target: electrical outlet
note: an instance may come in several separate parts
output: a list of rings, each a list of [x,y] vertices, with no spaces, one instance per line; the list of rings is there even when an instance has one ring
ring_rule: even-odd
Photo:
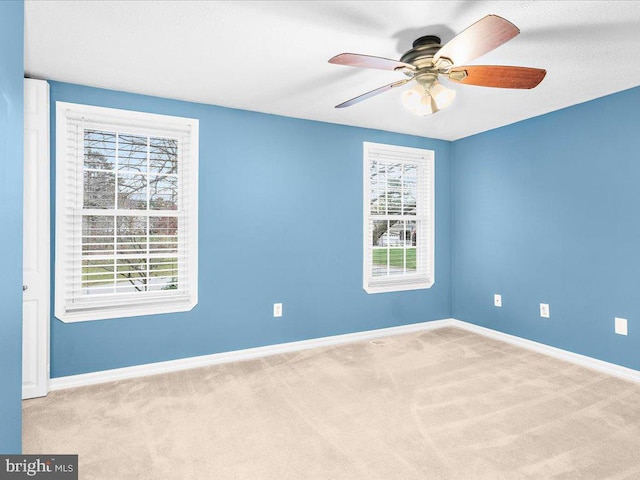
[[[549,304],[540,303],[540,316],[544,318],[550,318],[550,313]]]
[[[502,307],[502,299],[500,294],[494,294],[494,306],[497,307]]]
[[[615,333],[621,335],[628,335],[627,320],[628,319],[615,317]]]
[[[282,303],[274,303],[273,308],[273,317],[282,317],[282,313],[283,309]]]

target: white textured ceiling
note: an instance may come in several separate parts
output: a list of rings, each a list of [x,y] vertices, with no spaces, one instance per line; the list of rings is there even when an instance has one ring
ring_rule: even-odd
[[[25,1],[25,68],[27,76],[341,124],[359,126],[449,140],[457,139],[640,85],[640,1],[360,1],[238,2],[190,1]],[[452,106],[430,117],[418,117],[401,107],[399,88],[344,109],[332,108],[340,102],[403,77],[398,73],[327,64],[329,58],[344,51],[398,59],[418,36],[437,34],[444,42],[489,13],[503,16],[521,29],[521,35],[469,64],[493,64],[537,67],[548,70],[546,78],[533,90],[495,89],[448,83],[458,93]]]

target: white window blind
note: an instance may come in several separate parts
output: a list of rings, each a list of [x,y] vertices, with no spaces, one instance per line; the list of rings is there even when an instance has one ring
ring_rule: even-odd
[[[364,180],[363,287],[369,293],[373,293],[428,288],[434,284],[434,151],[365,142],[363,146],[364,154]]]
[[[190,310],[197,302],[197,208],[198,120],[57,102],[56,165],[56,317],[68,322]]]

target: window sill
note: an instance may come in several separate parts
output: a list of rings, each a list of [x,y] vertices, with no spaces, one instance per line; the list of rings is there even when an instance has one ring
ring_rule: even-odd
[[[385,293],[405,291],[425,289],[429,289],[435,284],[432,280],[427,282],[423,282],[406,284],[402,284],[378,285],[372,286],[368,285],[363,287],[368,294]]]
[[[71,323],[121,318],[149,315],[184,312],[192,310],[197,304],[197,300],[193,300],[177,302],[175,300],[170,303],[162,302],[158,302],[154,304],[130,305],[119,307],[115,307],[59,312],[56,311],[55,317],[64,323]]]

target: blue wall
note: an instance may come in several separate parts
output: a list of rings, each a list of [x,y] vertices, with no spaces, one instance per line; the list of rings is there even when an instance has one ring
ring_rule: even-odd
[[[453,148],[453,316],[459,319],[640,370],[640,196],[640,87],[454,142]],[[615,316],[629,319],[629,337],[614,334]],[[539,315],[539,303],[550,303],[551,319],[542,319]],[[493,308],[493,293],[503,294],[503,308]]]
[[[639,214],[640,138],[634,130],[640,122],[640,87],[451,143],[379,131],[356,128],[51,82],[52,125],[55,129],[55,100],[199,118],[200,122],[200,303],[192,312],[68,324],[52,319],[51,372],[54,377],[452,317],[640,370],[639,337],[635,332],[640,312],[637,292],[640,275],[640,218]],[[369,295],[361,289],[362,141],[369,141],[433,149],[436,153],[436,285],[429,290]],[[613,317],[628,317],[630,333],[626,338],[613,334]],[[284,302],[284,318],[272,318],[272,303]],[[550,303],[551,319],[539,318],[540,302]],[[503,294],[503,308],[492,307],[493,293]]]
[[[23,64],[24,8],[23,1],[0,2],[0,217],[4,233],[0,242],[5,253],[3,260],[3,273],[0,277],[0,302],[2,309],[0,316],[0,453],[21,453],[21,393],[22,371],[21,367],[22,327],[22,294],[21,290],[22,268],[22,234],[23,138],[23,83],[24,69]]]
[[[451,316],[451,213],[450,142],[250,112],[51,82],[51,126],[55,128],[55,101],[63,101],[196,118],[200,119],[199,222],[199,303],[192,312],[66,324],[54,318],[51,327],[51,377],[55,377],[305,339],[446,318]],[[431,289],[398,293],[367,295],[362,288],[362,141],[387,143],[436,150],[436,283]],[[283,302],[284,317],[272,318],[272,303]]]

